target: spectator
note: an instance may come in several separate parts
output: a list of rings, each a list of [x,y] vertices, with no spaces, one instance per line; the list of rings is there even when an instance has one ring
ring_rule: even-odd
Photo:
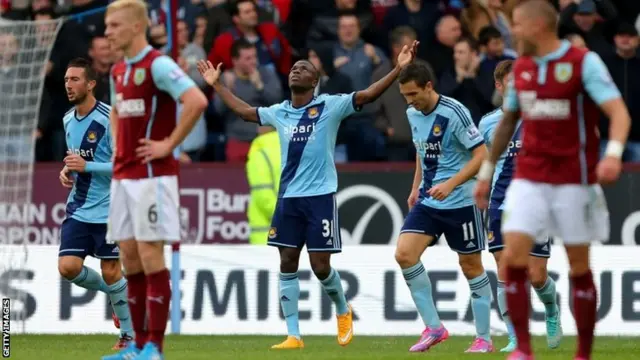
[[[385,39],[396,28],[403,25],[412,27],[415,31],[419,41],[423,44],[431,44],[434,39],[434,34],[435,26],[438,20],[442,15],[439,9],[439,2],[430,0],[401,0],[399,4],[393,7],[388,10],[384,20],[384,30]],[[428,47],[421,47],[417,50],[421,56],[429,50]]]
[[[388,10],[398,5],[402,0],[372,0],[371,2],[372,14],[373,12],[375,22],[377,26],[383,26],[385,17]]]
[[[564,38],[567,40],[574,46],[581,49],[588,49],[586,44],[584,40],[581,35],[577,34],[569,34]]]
[[[482,99],[486,102],[492,103],[493,105],[498,106],[502,103],[502,95],[495,91],[495,80],[493,75],[498,63],[504,60],[513,60],[517,58],[517,53],[510,49],[505,49],[505,44],[500,32],[498,29],[492,26],[487,26],[481,30],[479,35],[480,41],[480,64],[476,79],[480,90],[483,95]]]
[[[341,73],[336,71],[334,64],[334,51],[332,46],[326,45],[315,45],[309,52],[308,59],[318,71],[320,75],[318,83],[315,92],[315,96],[322,94],[330,94],[349,93],[353,92],[353,86],[349,77]],[[347,161],[347,150],[345,134],[345,127],[343,122],[339,129],[334,157],[335,163],[343,163]]]
[[[97,76],[97,82],[93,92],[97,100],[101,101],[107,104],[111,104],[110,93],[110,83],[109,79],[110,69],[114,62],[114,58],[108,41],[105,37],[99,36],[94,38],[93,38],[89,52],[89,56],[91,59],[91,64]]]
[[[503,0],[471,0],[469,6],[462,11],[461,20],[464,25],[471,33],[474,38],[479,40],[481,30],[491,25],[497,29],[501,35],[507,47],[510,48],[513,46],[509,19],[502,10]]]
[[[204,50],[195,43],[189,43],[189,29],[187,23],[181,20],[177,22],[177,42],[180,52],[178,63],[184,72],[203,90],[208,86],[197,69],[197,61],[206,57]],[[180,148],[180,153],[178,158],[181,163],[190,163],[195,161],[199,161],[206,145],[207,137],[207,128],[204,113],[184,140]],[[182,108],[181,104],[178,104],[178,111],[181,112]]]
[[[568,4],[560,14],[559,27],[559,34],[562,38],[569,34],[574,33],[581,35],[585,40],[588,48],[604,57],[613,52],[613,48],[608,40],[615,30],[615,25],[617,17],[617,12],[612,3],[608,0],[599,0],[597,3],[592,0],[583,0],[578,4],[574,3]],[[602,22],[597,21],[599,16],[603,18]]]
[[[242,38],[255,45],[260,66],[264,66],[274,71],[284,77],[286,77],[291,67],[291,49],[288,41],[274,23],[267,22],[261,23],[258,22],[257,6],[252,0],[234,0],[231,4],[231,12],[234,28],[221,34],[215,41],[214,45],[208,57],[211,62],[216,65],[221,62],[228,68],[233,67],[232,60],[231,47],[235,40]]]
[[[448,15],[444,15],[439,21],[436,26],[436,38],[430,46],[425,46],[428,50],[423,58],[431,65],[435,73],[436,78],[439,78],[450,65],[453,59],[453,48],[461,37],[462,33],[461,23],[454,16]],[[425,47],[424,44],[420,47]]]
[[[457,42],[454,48],[454,66],[444,73],[439,82],[439,89],[441,94],[447,96],[452,97],[459,101],[468,108],[476,125],[478,124],[481,117],[494,107],[489,102],[484,100],[481,90],[481,85],[477,78],[480,61],[475,45],[471,39],[463,38]]]
[[[235,41],[231,48],[231,54],[233,61],[233,67],[223,73],[222,78],[225,85],[241,99],[252,106],[269,106],[282,100],[282,91],[279,80],[273,72],[262,67],[258,67],[258,52],[254,44],[242,38]],[[257,136],[257,125],[244,121],[227,108],[219,97],[214,96],[214,108],[224,121],[227,141],[226,146],[226,158],[228,162],[245,162],[251,141]]]
[[[233,12],[231,8],[236,5],[234,0],[228,2],[225,0],[214,0],[212,4],[208,7],[206,29],[203,42],[203,49],[207,50],[212,49],[215,39],[226,30],[234,27],[234,23],[231,14]],[[264,23],[275,22],[275,18],[274,14],[261,7],[257,7],[258,23]]]
[[[327,94],[349,93],[354,92],[350,77],[336,71],[334,64],[334,52],[333,47],[329,46],[318,45],[309,50],[308,59],[318,71],[320,75],[317,87],[314,95]]]
[[[631,162],[640,162],[640,58],[638,30],[632,25],[623,22],[619,26],[614,37],[615,47],[615,53],[605,57],[604,60],[611,74],[613,80],[622,94],[624,100],[627,105],[632,121],[631,128],[625,151],[623,155],[623,160]],[[606,139],[608,132],[608,121],[603,121],[601,128],[601,138]],[[607,142],[603,142],[602,152],[604,150]]]
[[[334,42],[338,40],[338,20],[341,15],[354,15],[358,17],[362,36],[367,42],[379,45],[375,23],[371,8],[371,0],[325,0],[321,1],[315,0],[293,0],[291,10],[286,28],[286,32],[293,45],[299,53],[305,54],[308,47]]]
[[[373,71],[387,60],[380,49],[371,44],[365,42],[361,39],[359,21],[355,15],[341,15],[339,19],[338,32],[338,41],[334,46],[334,65],[338,72],[350,78],[351,82],[355,91],[362,90],[368,87],[371,83]],[[346,137],[347,152],[349,161],[372,161],[379,160],[384,154],[384,137],[375,129],[372,110],[372,106],[366,106],[363,110],[353,115],[344,125],[343,130]]]
[[[195,22],[195,29],[193,33],[192,39],[192,43],[197,45],[203,49],[205,49],[204,44],[206,34],[206,30],[208,25],[208,19],[206,14],[201,14],[196,17]]]
[[[83,54],[87,52],[91,38],[92,38],[98,35],[103,35],[105,30],[104,17],[104,12],[99,11],[95,12],[95,10],[106,7],[109,3],[109,0],[71,0],[72,5],[67,15],[77,15],[79,16],[68,22],[75,24],[74,37],[69,37],[68,40],[77,42],[82,41],[85,50]],[[94,12],[87,15],[80,15],[93,10]]]
[[[343,15],[339,18],[338,31],[338,41],[334,46],[334,64],[336,69],[343,74],[349,77],[355,90],[362,90],[368,87],[371,82],[371,76],[374,69],[387,59],[380,49],[370,44],[363,41],[360,36],[360,28],[358,18],[354,15]]]
[[[413,161],[415,158],[415,148],[412,141],[412,134],[406,114],[406,109],[407,105],[404,98],[400,92],[399,87],[397,81],[377,99],[372,110],[376,116],[376,127],[382,130],[387,139],[386,146],[387,158],[391,161]],[[373,73],[373,82],[377,81],[390,72],[399,54],[404,46],[411,46],[417,37],[416,33],[411,27],[405,26],[400,26],[392,31],[390,37],[391,59],[393,63],[386,62],[377,68]]]

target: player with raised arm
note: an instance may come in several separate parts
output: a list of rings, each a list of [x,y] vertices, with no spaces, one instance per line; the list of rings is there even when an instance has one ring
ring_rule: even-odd
[[[399,76],[400,91],[408,103],[407,115],[412,131],[413,141],[417,151],[414,180],[408,201],[409,211],[398,239],[395,257],[399,265],[425,327],[418,342],[410,348],[410,352],[423,352],[448,338],[448,332],[440,321],[433,299],[430,280],[420,258],[428,247],[435,244],[439,237],[444,234],[450,248],[457,253],[462,271],[469,282],[471,293],[471,302],[477,334],[475,339],[466,351],[474,354],[494,351],[490,335],[490,312],[492,297],[489,279],[483,267],[481,253],[485,245],[485,233],[481,214],[474,205],[472,191],[475,176],[487,151],[484,141],[473,121],[467,108],[454,99],[438,94],[433,87],[433,75],[425,64],[417,62],[406,67]]]
[[[109,222],[109,239],[119,243],[121,258],[129,284],[128,299],[136,340],[118,354],[102,357],[106,360],[138,360],[163,359],[162,350],[171,296],[169,276],[164,257],[164,244],[180,241],[178,174],[179,166],[172,152],[189,133],[207,105],[207,98],[173,60],[148,45],[146,33],[149,22],[147,6],[143,0],[116,0],[107,7],[105,18],[106,29],[105,34],[113,47],[124,52],[124,59],[113,66],[110,77],[113,109],[111,113],[112,132],[116,142]],[[182,112],[176,125],[176,101],[182,102]]]
[[[111,107],[97,100],[92,93],[96,85],[97,76],[87,59],[78,58],[71,61],[68,65],[64,80],[68,99],[75,106],[66,113],[63,119],[68,155],[64,160],[65,164],[58,178],[64,187],[71,189],[67,200],[66,217],[61,226],[61,240],[58,263],[58,268],[62,277],[81,287],[106,293],[113,308],[116,327],[120,329],[120,337],[113,349],[124,349],[134,336],[127,301],[127,282],[122,273],[117,244],[107,244],[106,238],[109,207],[109,192],[112,170],[112,142],[109,119]],[[84,265],[85,256],[92,256],[100,260],[102,276],[92,269]]]
[[[488,239],[488,249],[493,255],[498,268],[498,279],[497,300],[500,313],[507,327],[509,340],[509,344],[500,351],[503,352],[513,352],[517,345],[515,333],[508,316],[505,289],[506,269],[502,260],[502,251],[504,247],[501,230],[501,223],[505,193],[511,181],[515,167],[515,160],[522,144],[520,136],[521,121],[519,121],[507,149],[500,157],[496,165],[493,177],[488,213],[489,218]],[[531,283],[539,299],[545,306],[546,329],[548,347],[553,349],[558,347],[562,338],[562,329],[560,323],[559,309],[557,305],[557,294],[554,280],[548,276],[547,263],[550,256],[550,239],[545,232],[530,253],[529,266],[529,274]],[[503,115],[502,109],[496,109],[483,117],[479,124],[479,129],[489,147],[493,140],[495,128]],[[506,60],[499,63],[494,72],[494,77],[496,89],[500,94],[504,95],[507,77],[512,70],[513,60]]]
[[[505,245],[503,259],[507,267],[507,306],[517,337],[518,349],[508,358],[512,360],[533,359],[529,331],[529,298],[527,288],[529,254],[535,241],[544,233],[563,239],[569,261],[572,298],[578,336],[576,360],[591,359],[596,314],[597,294],[589,264],[590,241],[607,241],[609,234],[609,215],[603,192],[598,183],[611,183],[617,180],[622,168],[621,157],[630,127],[630,118],[627,108],[601,59],[595,53],[573,47],[569,42],[560,40],[556,34],[558,14],[547,0],[531,0],[518,5],[514,11],[513,31],[521,57],[515,61],[513,75],[508,84],[503,106],[504,114],[496,129],[490,156],[482,165],[475,193],[477,204],[486,208],[496,162],[507,147],[517,126],[518,118],[522,118],[522,148],[517,159],[515,176],[506,194],[502,228]],[[604,156],[598,163],[600,141],[597,129],[600,115],[599,107],[610,120],[610,140]]]
[[[276,349],[295,349],[304,347],[299,328],[298,307],[300,288],[297,272],[302,247],[306,245],[312,269],[336,307],[338,327],[338,343],[344,347],[351,342],[353,335],[353,312],[345,297],[339,273],[330,266],[331,254],[341,252],[340,230],[335,195],[337,188],[337,175],[334,159],[335,142],[341,121],[377,98],[394,82],[401,69],[413,61],[418,43],[414,42],[412,47],[405,46],[399,55],[396,67],[383,78],[366,89],[349,94],[313,96],[319,79],[319,73],[310,62],[303,60],[294,63],[289,75],[289,85],[291,89],[291,100],[267,107],[252,107],[238,98],[220,83],[221,64],[214,68],[210,62],[200,61],[199,69],[206,81],[211,85],[227,106],[246,121],[275,127],[281,142],[282,172],[279,189],[279,196],[268,237],[268,244],[279,248],[280,258],[280,302],[287,326],[288,336],[285,341],[272,347]]]

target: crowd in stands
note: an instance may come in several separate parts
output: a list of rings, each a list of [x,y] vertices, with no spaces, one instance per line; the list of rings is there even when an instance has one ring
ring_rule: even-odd
[[[251,140],[257,136],[257,125],[244,122],[228,110],[203,81],[196,69],[197,60],[207,58],[214,63],[223,63],[226,70],[221,80],[239,97],[254,106],[267,106],[288,98],[287,73],[295,60],[309,59],[322,75],[315,93],[347,93],[365,88],[388,72],[403,45],[420,40],[418,57],[429,64],[437,79],[436,88],[441,94],[455,98],[468,107],[476,124],[485,113],[501,105],[501,100],[495,90],[492,73],[499,61],[516,57],[510,23],[512,8],[521,0],[179,0],[177,44],[180,52],[179,64],[211,98],[209,108],[181,148],[180,160],[184,162],[201,161],[245,162]],[[38,125],[36,159],[40,161],[59,161],[66,154],[62,117],[71,106],[67,100],[63,80],[66,65],[71,59],[80,56],[89,58],[100,77],[96,92],[98,100],[109,103],[109,68],[123,56],[112,51],[104,35],[104,13],[97,10],[108,5],[108,0],[72,0],[67,5],[52,0],[0,0],[3,20],[45,20],[67,15],[85,14],[66,21],[56,39],[46,70],[46,78]],[[640,56],[638,30],[640,26],[640,0],[560,0],[554,2],[560,11],[559,35],[575,44],[598,53],[608,67],[630,110],[633,124],[624,160],[640,162]],[[376,102],[342,124],[336,149],[336,161],[413,161],[415,154],[405,113],[406,105],[397,86],[393,86]],[[169,0],[150,0],[149,5],[151,22],[148,36],[153,47],[168,51],[167,17]],[[15,36],[0,32],[0,78],[12,63],[5,49],[19,47]],[[607,135],[607,120],[603,118],[600,131],[604,139]]]

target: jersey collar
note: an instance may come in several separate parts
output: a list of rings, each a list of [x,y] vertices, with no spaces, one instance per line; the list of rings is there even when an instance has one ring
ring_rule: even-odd
[[[136,63],[142,60],[153,48],[152,46],[148,45],[145,48],[132,58],[125,58],[124,60],[126,64],[131,65]]]
[[[571,45],[569,41],[565,40],[562,40],[560,47],[554,51],[544,56],[540,57],[536,57],[534,58],[535,62],[539,64],[544,63],[551,61],[557,60],[561,58],[566,54],[569,49]]]

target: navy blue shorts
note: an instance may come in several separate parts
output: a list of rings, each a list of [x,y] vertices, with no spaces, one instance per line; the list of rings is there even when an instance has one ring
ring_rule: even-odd
[[[61,229],[61,242],[59,250],[59,256],[75,256],[83,258],[90,256],[100,259],[119,259],[119,249],[116,244],[107,244],[106,240],[107,224],[102,224],[86,223],[70,218],[66,218],[62,224]]]
[[[500,251],[504,248],[504,244],[501,231],[502,210],[496,209],[489,209],[489,222],[488,245],[488,250],[492,253]],[[545,243],[536,243],[530,253],[531,256],[546,258],[550,258],[550,238],[547,238]]]
[[[410,211],[405,220],[401,233],[416,233],[434,236],[435,240],[429,245],[434,246],[439,238],[443,233],[451,250],[461,254],[468,254],[480,252],[485,248],[485,233],[481,214],[475,206],[471,206],[455,209],[436,209],[420,204],[416,204]]]
[[[301,249],[305,244],[309,252],[329,252],[336,253],[341,252],[340,228],[338,222],[337,207],[334,194],[330,194],[308,197],[286,198],[279,198],[277,203],[268,237],[268,245],[279,247],[285,247]]]

